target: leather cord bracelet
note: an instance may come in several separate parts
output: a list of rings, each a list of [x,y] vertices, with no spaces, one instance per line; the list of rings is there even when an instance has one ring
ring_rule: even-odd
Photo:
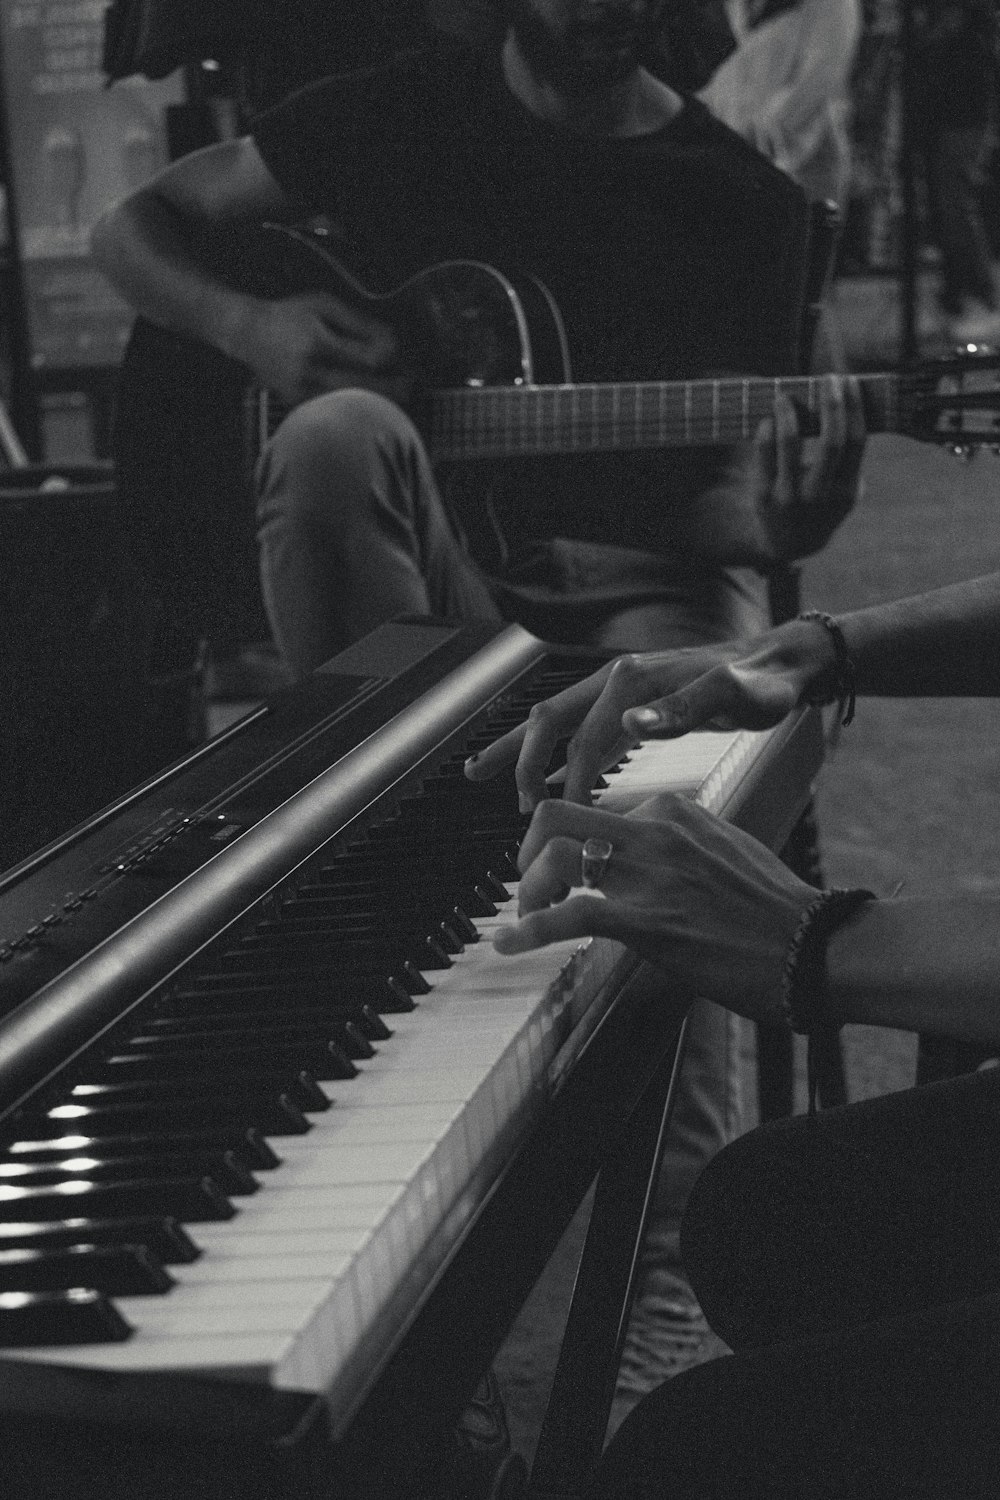
[[[826,966],[827,943],[831,935],[861,906],[875,899],[875,893],[865,888],[835,888],[820,891],[804,911],[786,950],[781,980],[780,993],[782,1013],[794,1032],[807,1035],[807,1073],[809,1114],[814,1117],[816,1110],[817,1078],[813,1040],[817,1032],[837,1029],[837,1022],[830,1012]]]
[[[856,688],[856,665],[849,652],[843,632],[837,621],[829,614],[815,609],[798,614],[799,621],[818,623],[824,627],[830,636],[835,650],[835,661],[831,668],[821,676],[820,684],[805,699],[811,706],[824,707],[836,702],[838,706],[838,717],[843,728],[851,723],[855,714]]]

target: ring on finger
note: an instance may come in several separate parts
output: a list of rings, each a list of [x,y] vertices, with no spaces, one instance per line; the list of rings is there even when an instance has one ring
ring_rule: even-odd
[[[596,838],[589,838],[581,847],[581,884],[590,889],[599,889],[606,877],[613,851],[613,845],[610,841]]]

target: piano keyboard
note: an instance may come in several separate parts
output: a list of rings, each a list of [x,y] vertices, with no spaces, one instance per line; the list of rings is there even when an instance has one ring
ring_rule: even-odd
[[[510,789],[473,787],[460,776],[465,746],[391,819],[340,853],[322,852],[297,871],[292,889],[267,900],[256,924],[227,935],[128,1017],[128,1028],[78,1059],[60,1101],[28,1113],[0,1147],[0,1338],[10,1346],[4,1362],[27,1360],[109,1372],[190,1372],[326,1395],[336,1437],[393,1347],[400,1325],[457,1245],[500,1166],[531,1127],[635,962],[610,941],[575,942],[501,960],[490,937],[514,906],[516,886],[503,859],[524,825],[509,811]],[[11,1252],[45,1245],[45,1226],[68,1224],[61,1241],[111,1239],[116,1218],[128,1246],[182,1189],[193,1191],[194,1207],[175,1209],[188,1247],[155,1266],[167,1286],[128,1295],[70,1290],[52,1293],[61,1313],[80,1313],[78,1333],[22,1333],[21,1303],[41,1304]],[[719,816],[738,816],[741,796],[764,760],[796,735],[786,726],[765,733],[709,733],[641,746],[610,779],[599,804],[623,811],[656,790],[687,791]],[[413,932],[435,930],[427,961],[384,992],[375,988],[397,926],[405,930],[429,883],[453,863],[455,883],[434,924],[418,909]],[[163,1157],[203,1152],[208,1139],[221,1144],[214,1159],[236,1171],[236,1184],[197,1195],[216,1167],[168,1166]],[[232,1075],[208,1105],[200,1082],[214,1053],[233,1062]],[[246,1163],[237,1144],[247,1132],[278,1164]],[[152,1144],[146,1194],[130,1182],[144,1142]],[[373,932],[356,911],[358,890],[374,894]],[[58,1181],[23,1186],[25,1167],[49,1168]],[[96,1163],[122,1156],[121,1178],[100,1178]],[[269,1107],[246,1102],[257,1073]],[[790,824],[797,809],[789,796],[780,815]],[[432,800],[443,787],[449,793],[437,815]],[[64,1269],[54,1286],[77,1288]],[[324,1030],[320,1014],[332,1005],[336,1014]],[[446,828],[453,836],[446,853],[438,845]],[[342,891],[355,903],[344,917]]]
[[[594,1008],[624,956],[614,943],[562,944],[538,953],[500,961],[488,939],[506,917],[503,904],[496,915],[472,918],[480,939],[452,957],[450,969],[425,973],[431,988],[412,1013],[386,1017],[393,1034],[341,1084],[319,1084],[334,1107],[311,1116],[310,1132],[275,1142],[283,1166],[259,1177],[263,1190],[241,1201],[235,1219],[187,1227],[200,1258],[171,1270],[176,1284],[170,1294],[122,1299],[120,1309],[134,1333],[124,1342],[18,1351],[20,1356],[113,1371],[184,1370],[268,1381],[278,1387],[342,1395],[337,1383],[361,1347],[372,1363],[371,1333],[398,1288],[415,1275],[431,1238],[455,1240],[476,1205],[469,1188],[489,1177],[546,1096],[550,1068],[586,1011]],[[757,758],[770,736],[712,733],[639,748],[600,797],[601,804],[622,808],[661,788],[694,791],[705,805],[723,815],[730,792]],[[17,1162],[16,1142],[5,1161]],[[61,1113],[69,1132],[74,1117]]]

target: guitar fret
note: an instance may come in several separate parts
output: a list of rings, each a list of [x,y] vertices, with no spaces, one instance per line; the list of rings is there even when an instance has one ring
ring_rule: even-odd
[[[741,378],[714,380],[567,384],[535,386],[463,387],[433,394],[429,446],[433,457],[450,459],[688,446],[751,440],[760,421],[772,414],[775,397],[780,390],[814,415],[820,410],[823,377]],[[889,374],[861,378],[869,431],[898,431],[904,416],[898,379]]]

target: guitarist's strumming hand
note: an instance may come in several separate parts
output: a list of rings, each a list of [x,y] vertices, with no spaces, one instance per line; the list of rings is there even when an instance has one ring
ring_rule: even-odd
[[[856,378],[833,375],[823,378],[820,400],[820,428],[809,462],[803,462],[803,445],[794,404],[782,391],[777,394],[773,416],[762,422],[757,431],[750,474],[751,500],[775,561],[808,557],[821,549],[851,510],[861,492],[861,467],[867,433],[860,384]]]
[[[403,400],[406,382],[398,366],[400,352],[395,332],[384,323],[328,292],[315,291],[257,303],[244,330],[247,360],[266,389],[293,405],[333,390],[360,385]]]

